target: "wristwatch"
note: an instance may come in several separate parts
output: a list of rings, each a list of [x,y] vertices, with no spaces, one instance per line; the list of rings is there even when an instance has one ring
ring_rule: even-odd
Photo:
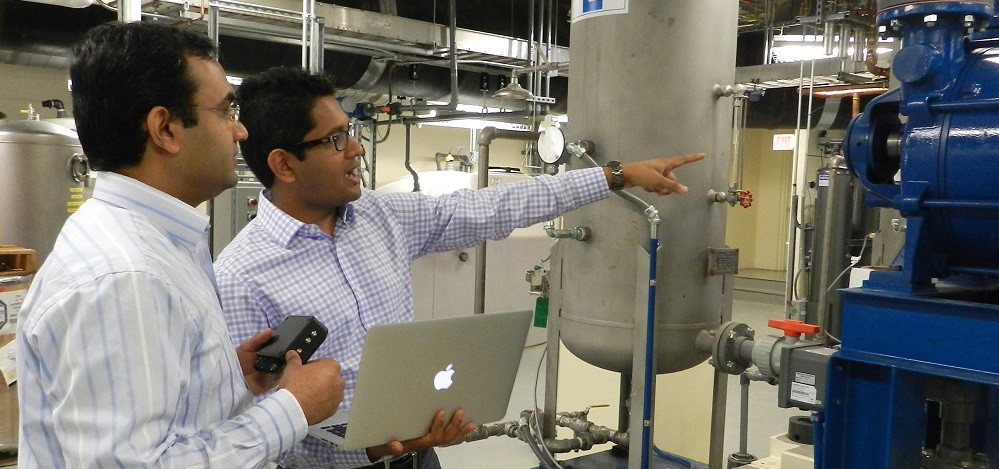
[[[625,189],[625,181],[621,161],[613,160],[607,163],[606,167],[610,169],[611,177],[611,184],[610,189],[614,191]]]

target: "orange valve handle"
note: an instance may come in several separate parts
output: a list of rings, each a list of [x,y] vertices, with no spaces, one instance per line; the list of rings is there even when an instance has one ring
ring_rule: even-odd
[[[739,191],[738,196],[738,200],[740,204],[743,208],[748,208],[752,205],[753,201],[753,194],[749,189]]]
[[[802,334],[817,334],[820,330],[820,326],[805,323],[801,321],[786,319],[781,320],[775,319],[770,319],[767,326],[781,330],[785,333],[785,336],[798,338]]]

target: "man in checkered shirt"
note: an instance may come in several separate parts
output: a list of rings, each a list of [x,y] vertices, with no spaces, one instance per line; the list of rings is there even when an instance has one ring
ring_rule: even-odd
[[[612,186],[637,187],[660,194],[687,192],[670,171],[683,164],[701,159],[703,153],[622,164],[614,175],[609,167],[568,171],[558,176],[538,176],[522,182],[477,190],[462,190],[436,198],[419,193],[381,193],[362,190],[356,170],[364,148],[348,135],[349,119],[334,98],[332,80],[294,68],[274,68],[243,81],[236,95],[249,136],[241,145],[244,159],[264,187],[256,216],[221,253],[215,265],[222,303],[233,340],[238,343],[261,329],[277,327],[288,315],[315,315],[329,328],[329,336],[314,356],[337,359],[347,386],[339,412],[350,409],[361,351],[367,327],[412,320],[411,262],[422,255],[472,246],[489,239],[503,239],[516,228],[529,226],[607,197]],[[448,420],[442,411],[434,417],[427,435],[409,441],[394,441],[364,450],[344,451],[309,436],[278,461],[283,468],[376,467],[440,468],[433,447],[461,438],[475,427],[458,411]]]

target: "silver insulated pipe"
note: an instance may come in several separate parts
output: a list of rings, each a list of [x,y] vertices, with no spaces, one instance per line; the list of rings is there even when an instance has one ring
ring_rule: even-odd
[[[703,152],[707,159],[677,169],[677,176],[689,189],[689,194],[664,196],[635,192],[659,211],[661,221],[655,298],[657,373],[688,370],[708,357],[693,346],[698,332],[716,327],[731,306],[731,276],[709,274],[709,248],[725,248],[726,204],[713,203],[708,194],[712,188],[728,187],[726,171],[731,154],[732,101],[714,97],[712,85],[734,83],[737,1],[657,0],[631,3],[627,12],[582,18],[571,25],[572,52],[568,106],[570,139],[595,141],[593,157],[599,165],[615,159],[625,162],[664,156]],[[646,310],[649,277],[648,228],[646,218],[618,196],[564,215],[565,226],[589,226],[592,230],[592,240],[560,239],[553,249],[551,311],[559,316],[562,341],[573,354],[596,366],[625,374],[632,371],[634,319],[636,310]],[[577,158],[572,160],[573,169],[584,166]]]

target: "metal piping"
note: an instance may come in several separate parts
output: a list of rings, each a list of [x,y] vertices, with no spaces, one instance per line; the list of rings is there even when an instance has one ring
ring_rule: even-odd
[[[457,109],[459,99],[458,86],[457,57],[456,46],[456,0],[449,0],[449,25],[448,29],[449,41],[450,69],[450,85],[451,91],[449,104],[443,105],[423,105],[403,106],[402,109],[417,112],[436,110],[449,110],[453,111]]]
[[[657,256],[659,244],[658,226],[661,221],[656,207],[646,202],[633,194],[622,190],[613,192],[635,206],[641,209],[648,219],[649,227],[649,265],[647,311],[643,323],[641,313],[636,310],[635,319],[636,336],[640,333],[644,336],[644,344],[635,343],[633,377],[642,376],[642,401],[639,406],[633,398],[631,408],[633,413],[639,407],[642,417],[640,421],[632,420],[629,432],[640,435],[640,448],[629,448],[629,458],[636,458],[635,452],[639,451],[636,459],[640,459],[640,468],[645,469],[650,467],[649,457],[653,446],[651,441],[653,428],[652,408],[654,404],[656,357],[655,351],[656,335],[655,303],[657,283]],[[593,146],[591,142],[584,141],[579,143],[570,142],[565,146],[569,151],[591,166],[597,167],[597,164],[587,152],[586,148]],[[636,359],[641,356],[645,359],[640,361]]]
[[[404,163],[406,168],[411,174],[414,181],[413,192],[421,192],[418,175],[411,165],[411,124],[405,124],[406,133],[405,142],[405,161]]]
[[[581,241],[585,241],[589,240],[591,236],[591,232],[589,227],[575,227],[571,229],[556,229],[554,220],[549,220],[544,223],[544,229],[546,233],[550,238],[557,239],[567,238]]]
[[[612,443],[625,447],[629,446],[629,433],[593,423],[585,419],[587,412],[583,411],[575,412],[561,412],[556,416],[556,425],[574,430],[574,438],[564,439],[546,438],[543,445],[549,450],[556,453],[563,453],[581,449],[586,450],[597,444]],[[526,442],[525,438],[533,439],[528,424],[517,421],[510,421],[479,426],[459,441],[445,446],[481,440],[495,436],[506,436],[520,439]]]
[[[451,114],[441,115],[430,117],[405,117],[401,119],[403,124],[418,124],[430,122],[443,122],[461,119],[472,119],[495,120],[516,118],[525,119],[531,115],[528,111],[506,111],[502,112],[479,113],[473,112],[458,112]]]
[[[518,438],[518,422],[503,422],[486,425],[480,425],[474,430],[465,436],[462,440],[450,443],[442,446],[449,446],[467,442],[482,440],[494,436],[500,436],[505,435],[512,438]]]
[[[550,71],[555,70],[564,71],[568,71],[568,62],[550,62],[545,64],[528,67],[518,68],[513,72],[519,75],[539,71]]]
[[[493,140],[498,138],[528,141],[536,141],[540,136],[540,132],[533,132],[502,130],[490,126],[482,129],[478,136],[478,149],[479,153],[477,187],[481,189],[488,186],[489,155],[489,146]],[[476,248],[475,273],[475,282],[473,308],[473,314],[484,314],[485,310],[486,253],[486,243],[482,242]]]
[[[375,191],[376,185],[376,171],[377,149],[378,140],[377,135],[377,126],[372,124],[371,127],[371,133],[372,137],[370,141],[371,145],[370,164],[369,171],[370,189]]]
[[[122,22],[134,22],[141,21],[142,15],[142,2],[139,0],[121,0],[119,3],[118,16],[118,20]]]
[[[546,60],[551,61],[553,48],[553,36],[556,23],[554,21],[554,1],[548,0],[547,21],[547,35],[545,43],[546,47]],[[549,96],[551,77],[547,72],[544,76],[545,78],[545,82],[540,94],[543,96]]]
[[[737,93],[733,98],[733,117],[732,156],[730,160],[729,173],[729,180],[730,190],[737,191],[741,188],[741,144],[741,132],[746,122],[746,103],[748,99],[743,89],[741,93]]]
[[[301,67],[306,70],[310,71],[309,48],[312,30],[312,26],[315,15],[315,0],[303,0],[302,13],[301,44],[302,44],[301,55]]]

